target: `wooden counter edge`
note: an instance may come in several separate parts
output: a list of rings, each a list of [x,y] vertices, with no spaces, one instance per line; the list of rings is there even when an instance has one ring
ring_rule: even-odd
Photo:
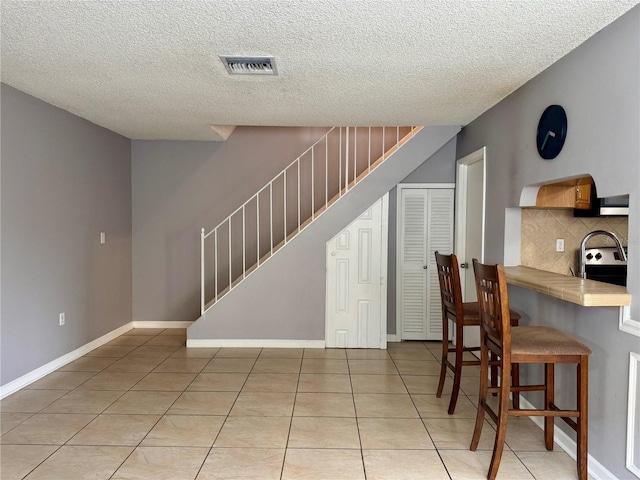
[[[601,282],[549,272],[522,266],[505,266],[506,279],[509,284],[525,288],[583,306],[629,306],[631,302],[631,294],[627,293],[626,288],[621,286],[606,284]]]

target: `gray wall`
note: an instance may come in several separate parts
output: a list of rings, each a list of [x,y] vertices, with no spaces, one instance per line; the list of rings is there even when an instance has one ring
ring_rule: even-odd
[[[640,319],[640,6],[636,8],[596,35],[463,129],[458,138],[458,158],[487,145],[487,177],[486,258],[488,262],[500,262],[511,254],[509,241],[505,250],[505,234],[519,229],[519,223],[505,223],[505,208],[518,206],[523,186],[589,173],[594,177],[600,196],[630,193],[628,291],[633,295],[632,318]],[[590,454],[620,479],[633,478],[625,467],[626,427],[629,351],[640,352],[640,338],[618,331],[618,308],[583,307],[516,287],[510,289],[512,306],[524,313],[523,323],[555,326],[580,338],[592,348],[589,385]],[[535,144],[536,123],[545,107],[555,103],[563,104],[568,116],[568,134],[564,149],[556,159],[547,162],[538,157]],[[574,374],[561,367],[556,384],[560,390],[559,403],[574,405]],[[640,441],[640,432],[636,432],[636,441]]]
[[[133,238],[133,319],[140,321],[195,321],[200,315],[200,228],[210,230],[248,199],[326,132],[328,128],[238,127],[226,142],[162,141],[132,141]]]
[[[445,145],[399,183],[455,183],[456,155],[456,138]],[[388,250],[388,287],[387,310],[387,328],[389,334],[396,334],[396,254],[397,232],[397,188],[393,188],[389,194],[389,227]]]
[[[2,204],[1,221],[2,238],[1,265],[1,383],[5,384],[131,321],[131,197],[130,140],[3,84],[1,88],[1,154],[2,160],[1,199]],[[66,326],[58,326],[59,312],[66,312]],[[98,234],[106,231],[106,244],[100,246]]]

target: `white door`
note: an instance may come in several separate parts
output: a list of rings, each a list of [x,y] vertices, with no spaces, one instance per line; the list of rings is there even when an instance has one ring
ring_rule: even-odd
[[[379,200],[352,223],[327,243],[327,269],[326,348],[386,348],[386,294],[387,236],[388,193]]]
[[[459,262],[463,301],[468,302],[475,301],[477,297],[472,262],[473,257],[484,262],[484,223],[485,201],[485,147],[457,161],[458,163],[456,185],[457,196],[456,209],[456,247],[455,251]],[[465,346],[469,347],[480,346],[479,329],[471,327],[467,327],[464,333]]]
[[[441,185],[436,188],[399,188],[398,249],[398,331],[402,340],[442,340],[442,318],[440,293],[434,252],[449,253],[453,251],[453,231],[454,191],[451,186]]]

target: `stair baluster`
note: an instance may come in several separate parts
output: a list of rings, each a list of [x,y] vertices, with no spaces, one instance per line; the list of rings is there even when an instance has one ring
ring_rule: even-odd
[[[277,252],[296,235],[354,187],[363,178],[391,155],[405,142],[416,134],[423,127],[370,127],[366,129],[354,127],[333,127],[248,200],[210,231],[201,230],[201,315]],[[297,222],[290,229],[288,219],[288,202],[297,182]],[[268,244],[264,245],[263,229],[267,229],[261,208],[264,204],[267,188],[269,197]],[[360,149],[367,152],[367,162],[358,162],[358,139],[364,140],[362,131],[367,135],[366,144]],[[387,134],[391,128],[395,129],[395,138],[392,146],[387,150]],[[292,188],[288,188],[288,169],[296,168]],[[316,190],[321,187],[324,179],[324,201],[316,199]],[[282,193],[282,212],[274,208],[279,199]],[[315,171],[324,163],[324,176]],[[324,149],[325,161],[316,158],[316,154],[321,155]],[[219,271],[226,266],[226,270],[220,279]],[[304,198],[304,191],[310,192],[310,198]],[[282,228],[277,224],[282,214]],[[213,270],[205,268],[212,262]],[[243,223],[240,229],[237,224],[240,219]],[[251,230],[255,224],[255,236]],[[284,185],[279,187],[280,179]],[[255,216],[253,210],[255,204]]]

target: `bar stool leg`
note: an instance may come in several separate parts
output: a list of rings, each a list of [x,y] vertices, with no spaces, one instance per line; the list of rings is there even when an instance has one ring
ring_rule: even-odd
[[[437,390],[436,395],[437,399],[441,397],[444,385],[446,379],[447,367],[447,361],[449,348],[448,333],[448,326],[449,322],[446,316],[443,320],[443,333],[442,350],[441,363],[440,376]]]
[[[551,407],[554,402],[554,363],[545,363],[545,410],[551,410]],[[547,450],[553,450],[554,434],[554,416],[546,416],[544,419],[544,428],[545,446]]]
[[[577,460],[578,478],[581,480],[587,480],[588,476],[588,456],[587,452],[588,438],[588,356],[581,356],[581,360],[577,367],[577,392],[578,397],[577,401],[579,414],[577,421]]]
[[[512,386],[520,386],[519,364],[512,364]],[[512,404],[514,409],[520,409],[519,398],[519,392],[515,390],[512,394]]]
[[[496,478],[502,455],[506,438],[507,425],[510,397],[510,390],[511,373],[510,365],[501,358],[500,372],[499,406],[495,442],[493,452],[488,474],[488,480],[493,480]]]
[[[488,370],[489,372],[488,363],[489,357],[487,347],[486,349],[483,344],[481,347],[481,362],[480,383],[480,387],[477,411],[476,420],[470,448],[471,451],[476,451],[480,438],[484,421],[485,410],[483,405],[486,404],[488,383],[489,383],[488,376]]]
[[[454,374],[454,382],[452,390],[451,397],[448,409],[448,414],[451,415],[455,412],[455,407],[456,405],[460,387],[462,371],[462,366],[464,349],[463,330],[464,327],[458,323],[456,323],[456,338],[455,351]]]

